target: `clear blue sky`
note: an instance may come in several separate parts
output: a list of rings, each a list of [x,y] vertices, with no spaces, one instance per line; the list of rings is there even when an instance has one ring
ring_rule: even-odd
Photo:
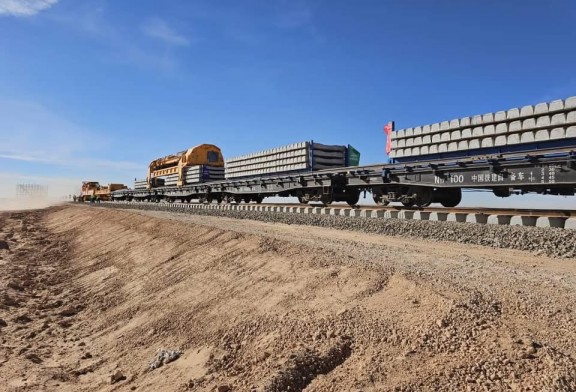
[[[309,0],[211,1],[0,0],[0,178],[55,178],[73,181],[91,177],[104,182],[129,182],[135,177],[145,177],[147,163],[153,158],[182,150],[198,143],[215,143],[227,157],[309,139],[332,144],[352,144],[362,152],[362,163],[385,162],[383,124],[392,119],[402,128],[576,95],[576,4],[573,0],[537,1],[533,0],[485,1],[367,1]]]

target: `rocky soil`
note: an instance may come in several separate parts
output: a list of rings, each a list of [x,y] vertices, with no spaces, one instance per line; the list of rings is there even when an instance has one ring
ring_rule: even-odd
[[[493,248],[489,239],[483,247],[480,240],[458,242],[424,239],[421,233],[407,237],[382,235],[380,229],[334,230],[325,222],[310,226],[211,216],[70,206],[37,211],[0,214],[0,390],[17,391],[150,390],[187,391],[576,391],[576,259],[554,258],[525,251]],[[347,218],[325,217],[342,229]],[[538,238],[559,232],[553,229]],[[566,246],[562,252],[575,251]]]

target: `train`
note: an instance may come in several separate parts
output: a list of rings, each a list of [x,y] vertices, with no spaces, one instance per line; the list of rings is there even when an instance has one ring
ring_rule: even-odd
[[[455,207],[461,202],[463,189],[487,190],[499,197],[530,193],[553,195],[574,195],[576,190],[576,96],[497,112],[471,116],[410,128],[396,129],[393,121],[384,127],[389,162],[364,166],[360,165],[360,152],[350,145],[331,145],[308,141],[296,143],[225,160],[220,149],[215,145],[203,144],[177,154],[153,160],[149,166],[146,179],[136,180],[133,189],[122,189],[110,192],[113,201],[149,201],[217,203],[261,203],[265,196],[296,197],[301,204],[316,202],[326,205],[336,202],[345,202],[352,206],[357,204],[362,193],[371,193],[375,203],[383,206],[395,201],[407,207],[426,207],[434,203],[447,207]]]

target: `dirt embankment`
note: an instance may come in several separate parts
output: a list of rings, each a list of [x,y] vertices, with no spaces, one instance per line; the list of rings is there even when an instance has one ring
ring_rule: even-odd
[[[576,266],[571,259],[560,261],[521,252],[355,233],[318,228],[165,213],[140,213],[84,207],[70,207],[0,215],[0,390],[106,390],[291,391],[550,390],[567,391],[576,390],[576,330],[573,300],[576,296]],[[179,358],[151,371],[149,365],[160,349],[182,351]]]

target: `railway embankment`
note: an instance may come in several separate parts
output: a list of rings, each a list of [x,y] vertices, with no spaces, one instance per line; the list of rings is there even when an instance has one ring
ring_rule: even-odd
[[[256,220],[239,213],[236,217],[174,213],[169,211],[127,210],[71,205],[48,210],[0,213],[0,391],[150,391],[333,391],[542,390],[571,391],[576,389],[576,327],[574,323],[576,288],[576,264],[573,259],[560,259],[525,251],[402,236],[308,225],[273,223]],[[343,217],[334,217],[329,223],[338,225]]]

